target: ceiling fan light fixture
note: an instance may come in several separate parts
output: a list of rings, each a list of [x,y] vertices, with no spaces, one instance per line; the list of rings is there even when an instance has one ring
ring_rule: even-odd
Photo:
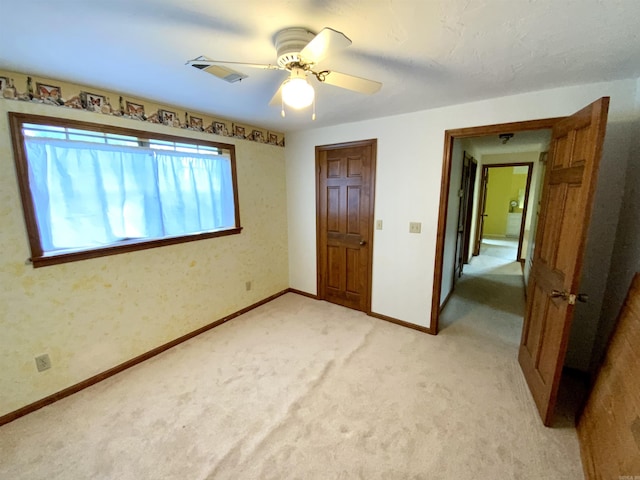
[[[294,109],[301,109],[310,106],[314,100],[315,92],[313,88],[306,79],[304,73],[292,72],[291,77],[282,84],[282,99],[285,104]]]

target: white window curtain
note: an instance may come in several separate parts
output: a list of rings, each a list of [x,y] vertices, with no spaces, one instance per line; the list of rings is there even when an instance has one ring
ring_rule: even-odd
[[[235,227],[235,213],[230,160],[228,156],[153,150],[148,148],[76,142],[46,138],[25,138],[29,169],[29,179],[43,251],[48,252],[59,250],[96,247],[107,245],[126,239],[150,239],[190,234]]]

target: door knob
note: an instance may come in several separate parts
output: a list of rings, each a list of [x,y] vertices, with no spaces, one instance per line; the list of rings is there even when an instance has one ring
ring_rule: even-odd
[[[361,240],[359,243],[360,246],[362,246],[366,245],[366,241],[365,240]]]

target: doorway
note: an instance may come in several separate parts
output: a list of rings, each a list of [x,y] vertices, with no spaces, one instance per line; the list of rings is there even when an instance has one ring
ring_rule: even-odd
[[[584,259],[584,252],[607,123],[610,97],[602,97],[567,117],[467,129],[445,132],[445,151],[434,277],[431,332],[437,334],[439,316],[447,216],[452,153],[455,136],[473,136],[483,132],[504,131],[506,125],[515,129],[533,129],[548,128],[552,130],[549,163],[545,173],[536,234],[532,268],[527,285],[527,299],[518,357],[518,361],[544,424],[549,427],[553,420],[576,300],[588,302],[587,296],[578,292]]]
[[[317,236],[318,298],[367,313],[371,312],[372,255],[375,171],[377,139],[321,146],[316,147]]]
[[[454,252],[455,237],[452,233],[453,217],[457,218],[456,205],[458,198],[457,187],[462,166],[462,151],[468,151],[474,158],[479,156],[466,142],[472,141],[482,145],[489,140],[496,141],[500,134],[507,132],[518,137],[535,136],[544,131],[547,139],[552,128],[560,119],[556,118],[545,119],[451,130],[445,131],[445,143],[437,243],[431,315],[431,332],[437,335],[439,315],[453,290]],[[483,175],[479,174],[476,179],[473,227],[470,233],[472,246],[477,247],[478,229],[477,208],[481,193],[480,182]],[[527,162],[507,162],[494,151],[481,155],[486,165],[496,165],[508,163],[529,163]],[[525,228],[523,245],[519,246],[525,258],[533,246],[533,232]],[[513,146],[508,153],[531,151],[531,147],[523,148]],[[537,183],[537,178],[532,178],[529,182]],[[483,162],[478,158],[479,163],[482,169]],[[534,219],[533,214],[529,220]]]
[[[479,200],[477,204],[477,213],[476,240],[473,255],[480,255],[483,241],[488,244],[495,244],[501,246],[515,246],[514,259],[524,264],[522,250],[531,189],[531,183],[534,163],[525,163],[491,164],[482,166],[481,182]]]

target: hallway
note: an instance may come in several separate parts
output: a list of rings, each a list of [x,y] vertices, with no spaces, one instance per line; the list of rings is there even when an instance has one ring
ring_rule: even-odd
[[[525,298],[521,264],[515,260],[517,248],[517,239],[490,239],[484,238],[482,244],[479,256],[473,257],[470,263],[464,266],[464,273],[458,280],[449,301],[441,313],[440,320],[441,331],[465,329],[471,334],[487,337],[496,336],[517,347],[519,344],[523,319]]]
[[[479,343],[493,345],[499,349],[512,348],[512,360],[516,365],[525,312],[525,293],[521,263],[515,261],[518,243],[516,239],[497,239],[483,238],[480,255],[473,257],[470,263],[464,267],[464,271],[440,317],[440,326],[442,334],[466,335]],[[575,428],[575,414],[580,410],[583,401],[588,390],[583,378],[574,376],[572,372],[564,371],[560,385],[554,423],[554,428]]]

